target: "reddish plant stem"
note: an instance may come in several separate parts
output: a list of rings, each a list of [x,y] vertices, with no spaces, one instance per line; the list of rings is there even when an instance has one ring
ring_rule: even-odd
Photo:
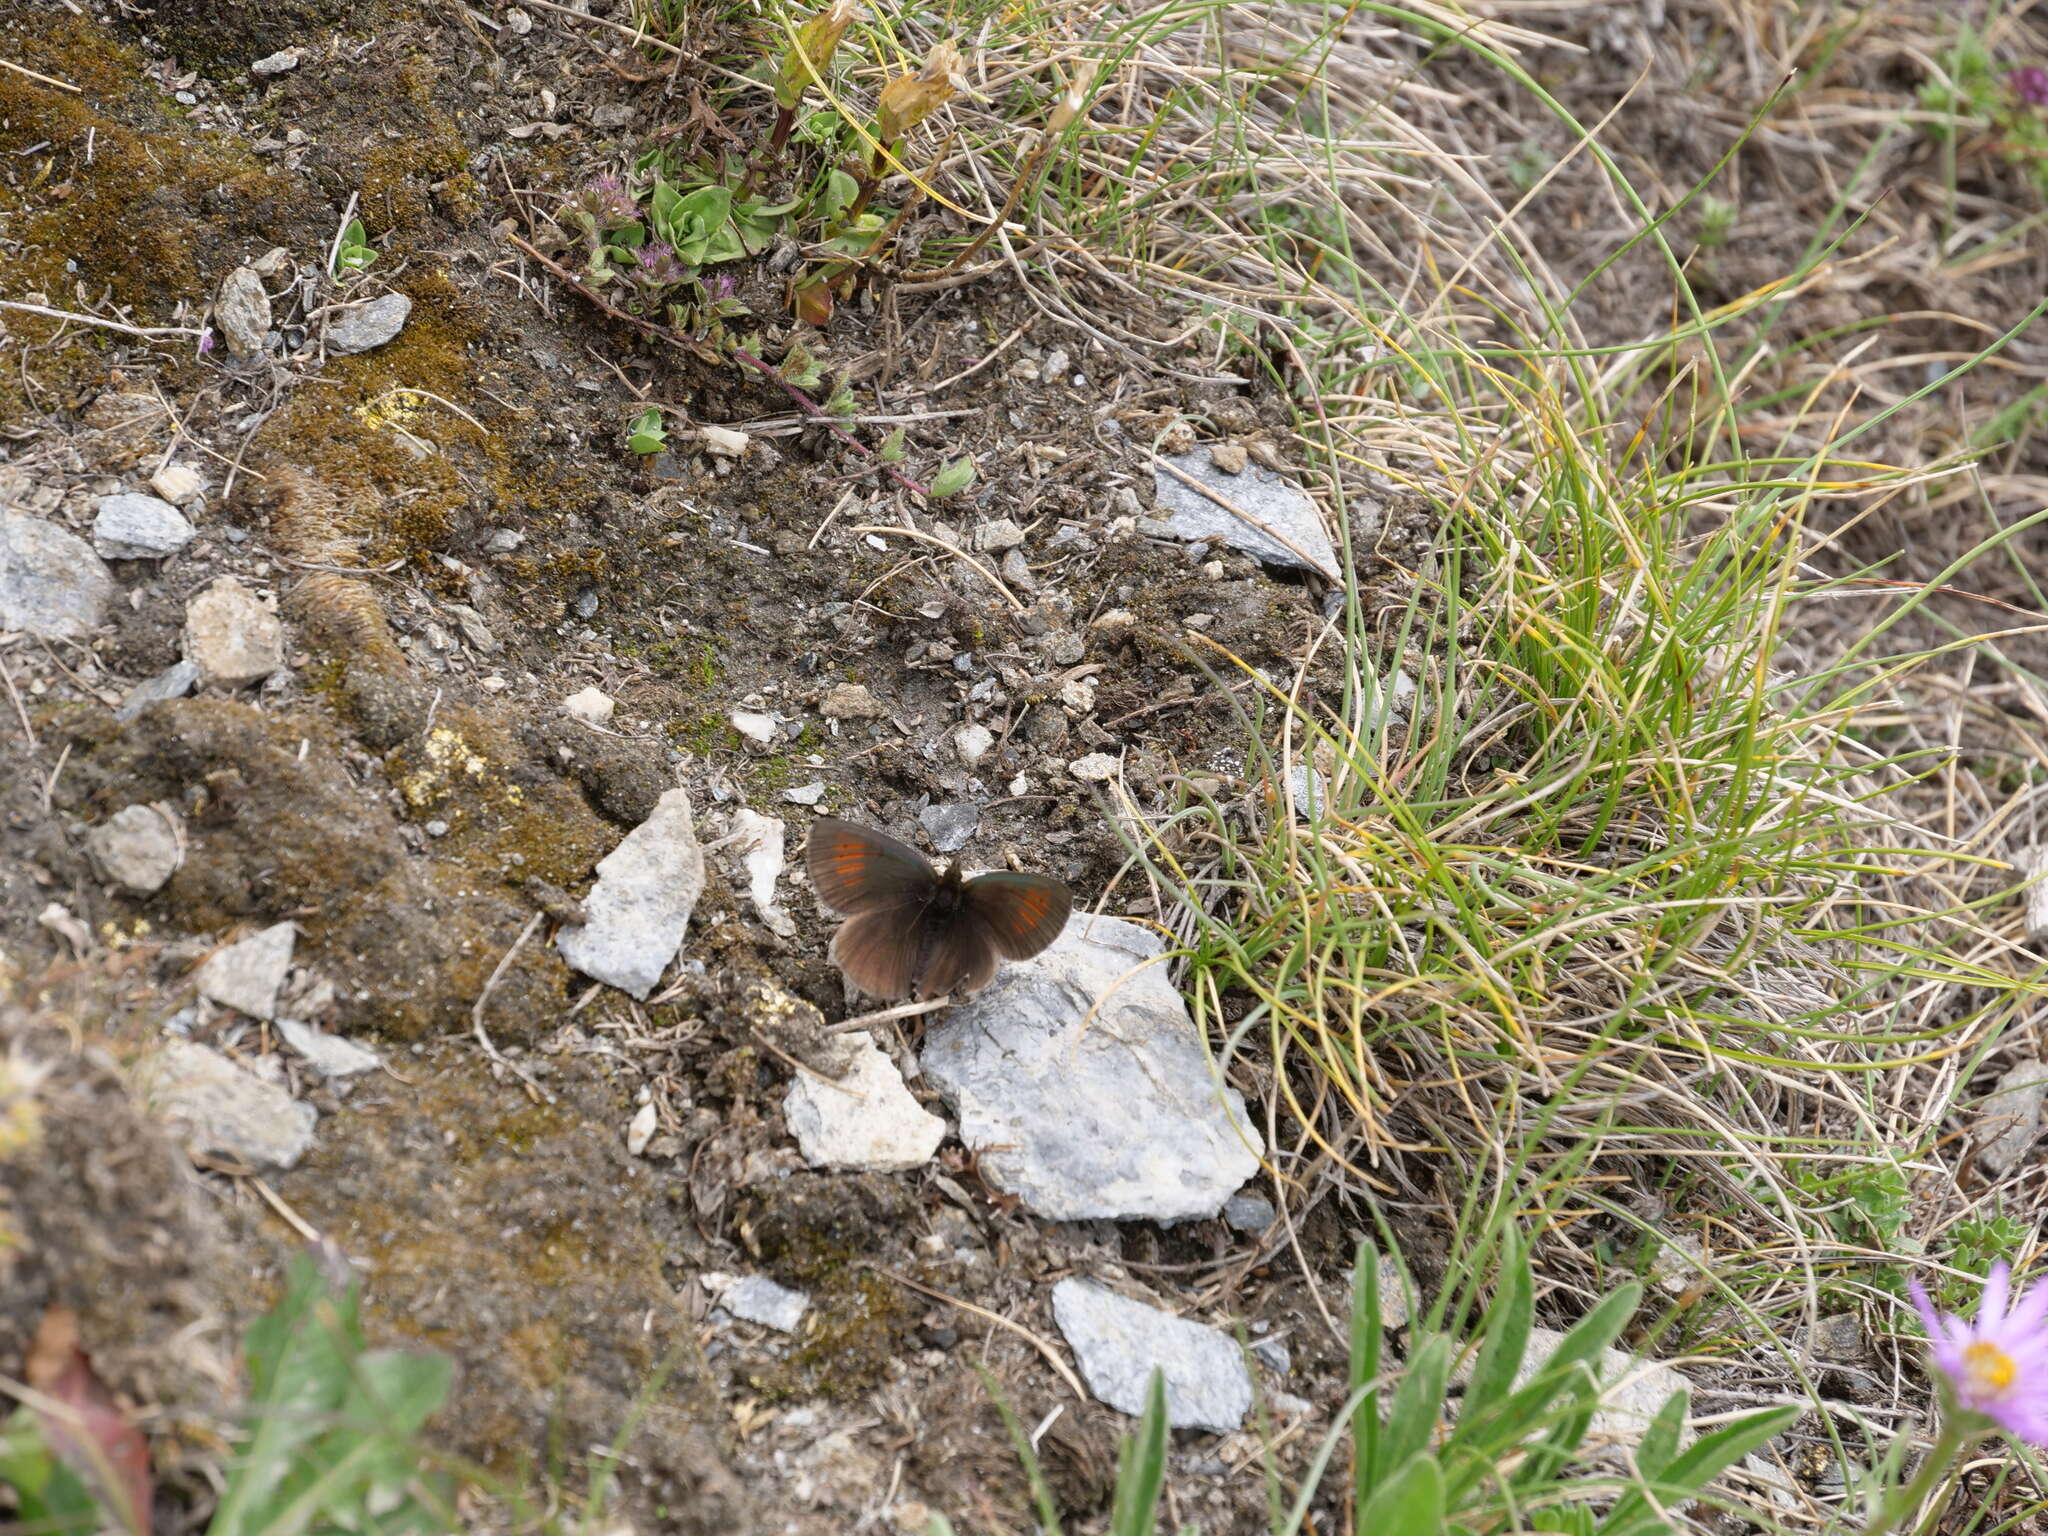
[[[691,340],[670,328],[617,308],[568,270],[519,237],[508,233],[509,241],[606,314],[686,350],[692,350]],[[778,375],[768,364],[735,345],[728,349],[735,359],[757,370],[803,408],[817,425],[821,425],[863,457],[873,459],[874,453],[836,423],[813,399]],[[883,463],[876,467],[906,489],[929,499],[929,489]]]

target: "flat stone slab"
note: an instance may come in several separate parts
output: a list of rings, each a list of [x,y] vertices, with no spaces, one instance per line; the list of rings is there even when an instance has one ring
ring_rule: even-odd
[[[159,559],[177,553],[196,536],[196,530],[175,506],[157,496],[133,493],[104,496],[98,501],[93,529],[93,542],[97,552],[109,559]]]
[[[293,1099],[285,1090],[246,1071],[221,1053],[190,1041],[169,1040],[144,1064],[140,1074],[146,1100],[157,1115],[173,1126],[191,1157],[225,1157],[257,1170],[290,1169],[313,1144],[317,1115],[312,1106]]]
[[[296,925],[286,920],[214,953],[199,969],[196,980],[201,996],[245,1014],[265,1021],[275,1019],[278,996],[290,967],[296,938]]]
[[[1159,460],[1155,467],[1155,500],[1172,534],[1188,541],[1220,541],[1267,564],[1312,571],[1334,581],[1339,575],[1338,557],[1315,503],[1293,483],[1255,464],[1234,475],[1219,469],[1206,449],[1198,448],[1188,453]]]
[[[404,294],[390,293],[360,304],[348,305],[329,317],[324,346],[329,353],[354,354],[388,343],[398,335],[409,317],[412,301]]]
[[[597,883],[581,903],[589,921],[583,926],[564,926],[556,943],[567,964],[588,977],[617,987],[644,1001],[680,948],[705,879],[704,857],[694,831],[692,808],[687,792],[679,788],[664,792],[653,813],[597,865]]]
[[[1170,1426],[1228,1433],[1238,1428],[1252,1403],[1252,1384],[1242,1351],[1234,1337],[1125,1297],[1086,1279],[1070,1278],[1056,1284],[1051,1296],[1055,1322],[1077,1358],[1084,1381],[1099,1400],[1133,1417],[1143,1413],[1152,1371],[1159,1368],[1164,1378],[1166,1410]]]
[[[83,639],[99,625],[114,594],[115,585],[102,560],[86,542],[70,532],[40,518],[0,512],[0,630],[19,630],[47,639]]]
[[[701,1278],[717,1295],[717,1304],[732,1317],[787,1333],[794,1333],[810,1305],[810,1298],[805,1294],[780,1285],[764,1276],[735,1277],[707,1274]]]
[[[800,1071],[784,1100],[785,1119],[809,1166],[885,1172],[901,1171],[922,1166],[935,1154],[946,1132],[946,1121],[925,1111],[911,1094],[894,1064],[864,1030],[843,1037],[852,1048],[851,1066],[844,1076],[833,1081]]]
[[[990,1185],[1019,1197],[1034,1214],[1051,1220],[1142,1219],[1169,1222],[1215,1216],[1257,1169],[1264,1145],[1237,1090],[1220,1086],[1181,997],[1165,976],[1161,940],[1152,930],[1122,920],[1076,912],[1055,944],[1030,962],[1003,966],[992,986],[954,1009],[929,1035],[920,1064],[959,1118],[960,1135]]]
[[[276,1024],[285,1041],[317,1072],[328,1079],[343,1079],[382,1067],[382,1062],[377,1053],[347,1038],[330,1034],[313,1025],[291,1019],[279,1019]]]

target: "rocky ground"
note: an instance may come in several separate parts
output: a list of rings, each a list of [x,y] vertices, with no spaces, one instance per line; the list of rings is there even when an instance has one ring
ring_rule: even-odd
[[[0,1350],[10,1357],[54,1300],[77,1306],[98,1370],[150,1430],[160,1472],[197,1507],[234,1385],[234,1339],[309,1233],[331,1239],[364,1273],[374,1329],[451,1352],[461,1373],[446,1443],[497,1471],[609,1442],[664,1359],[675,1369],[628,1450],[627,1509],[650,1529],[924,1530],[926,1506],[976,1529],[1018,1529],[1024,1483],[977,1366],[1041,1438],[1056,1490],[1077,1519],[1105,1506],[1117,1436],[1143,1375],[1111,1347],[1132,1327],[1183,1328],[1189,1439],[1178,1497],[1252,1515],[1250,1381],[1233,1342],[1164,1314],[1250,1330],[1274,1421],[1296,1424],[1333,1384],[1334,1339],[1304,1325],[1306,1285],[1337,1307],[1354,1230],[1328,1212],[1291,1238],[1315,1265],[1284,1264],[1241,1097],[1220,1101],[1150,932],[1105,805],[1228,743],[1228,709],[1183,651],[1190,632],[1279,670],[1316,625],[1334,554],[1310,503],[1289,489],[1284,417],[1236,385],[1189,383],[966,284],[843,313],[829,343],[870,410],[907,424],[914,466],[974,454],[976,485],[929,509],[868,469],[772,386],[646,341],[595,311],[504,239],[674,110],[664,93],[604,67],[576,26],[381,13],[369,33],[303,9],[160,7],[150,18],[17,10],[0,51],[80,90],[6,77],[9,380],[0,581],[6,679],[0,908],[18,1051],[89,1035],[47,1100],[51,1166],[113,1167],[82,1205],[24,1189]],[[1073,940],[923,1038],[921,1018],[836,1037],[824,1022],[860,1010],[823,956],[831,929],[796,870],[808,822],[832,810],[978,865],[1045,870],[1129,920]],[[344,283],[324,274],[351,193],[379,252]],[[644,461],[623,449],[623,423],[648,398],[672,403],[669,450]],[[1205,480],[1243,498],[1280,544],[1189,488]],[[1044,1059],[1005,1065],[1004,1028]],[[207,1172],[197,1195],[175,1173],[186,1152]]]
[[[1156,955],[1162,913],[1115,829],[1120,804],[1155,804],[1173,774],[1248,795],[1235,701],[1197,653],[1291,677],[1343,574],[1392,601],[1437,532],[1431,504],[1394,489],[1351,501],[1353,574],[1306,497],[1285,402],[1215,367],[1166,305],[1099,330],[1012,291],[1002,275],[869,290],[815,338],[870,438],[903,425],[914,479],[971,453],[974,485],[945,501],[914,496],[757,371],[669,346],[591,305],[547,266],[552,210],[649,135],[703,122],[702,86],[560,7],[165,1],[154,7],[0,4],[0,145],[0,907],[0,1033],[17,1059],[46,1064],[37,1156],[11,1161],[0,1231],[0,1368],[20,1356],[51,1304],[73,1307],[98,1372],[151,1436],[167,1529],[203,1516],[238,1384],[235,1341],[308,1239],[334,1244],[363,1275],[374,1334],[452,1354],[460,1381],[442,1441],[509,1480],[612,1442],[657,1370],[670,1371],[625,1448],[623,1510],[639,1530],[820,1532],[1031,1529],[1025,1485],[991,1393],[1032,1429],[1071,1528],[1098,1529],[1146,1358],[1174,1360],[1174,1516],[1213,1532],[1264,1530],[1261,1442],[1298,1471],[1343,1391],[1345,1284],[1363,1213],[1291,1186],[1304,1154],[1270,1146],[1255,1071],[1221,1092]],[[830,811],[972,864],[1055,874],[1085,907],[1060,944],[964,1009],[833,1031],[865,1008],[825,958],[831,931],[800,870],[806,828]],[[771,343],[796,335],[774,281],[741,288]],[[652,403],[666,408],[667,449],[630,453],[625,424]],[[332,254],[353,208],[377,254],[337,279]]]

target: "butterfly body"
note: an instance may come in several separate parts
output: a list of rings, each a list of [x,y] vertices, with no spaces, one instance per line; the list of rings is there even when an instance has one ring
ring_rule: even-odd
[[[965,878],[956,864],[940,872],[915,849],[883,834],[836,818],[822,818],[813,829],[805,860],[822,904],[846,919],[833,940],[829,957],[859,989],[884,1000],[933,998],[979,990],[991,981],[1001,959],[1026,960],[1048,946],[1064,927],[1072,897],[1063,883],[1045,876],[996,872]]]

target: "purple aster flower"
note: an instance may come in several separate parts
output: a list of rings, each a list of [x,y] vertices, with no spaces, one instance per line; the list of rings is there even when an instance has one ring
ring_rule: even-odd
[[[656,241],[641,247],[635,254],[638,271],[643,281],[653,286],[668,286],[685,280],[689,272],[668,243]]]
[[[1937,1313],[1917,1279],[1909,1286],[1928,1333],[1935,1365],[1950,1383],[1960,1409],[1988,1417],[2011,1436],[2036,1446],[2048,1447],[2048,1281],[2037,1282],[2010,1310],[2010,1267],[2002,1261],[1994,1265],[1986,1281],[1980,1313],[1975,1323]]]
[[[2024,66],[2012,70],[2007,77],[2007,83],[2022,102],[2037,107],[2048,107],[2048,70],[2038,66]]]

